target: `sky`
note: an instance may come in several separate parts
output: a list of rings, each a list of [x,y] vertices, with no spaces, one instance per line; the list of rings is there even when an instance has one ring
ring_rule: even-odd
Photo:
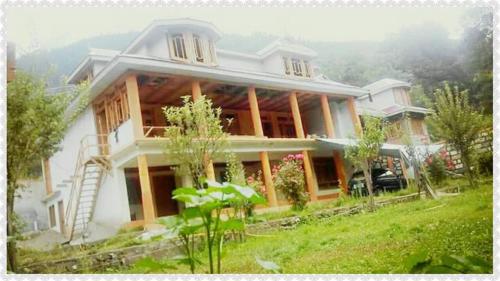
[[[450,38],[458,38],[462,34],[461,19],[467,8],[461,7],[431,8],[373,7],[365,8],[361,7],[281,8],[220,8],[171,7],[161,8],[86,8],[54,7],[50,8],[8,7],[6,17],[6,36],[8,40],[15,43],[18,55],[42,48],[47,49],[61,47],[89,37],[100,35],[142,30],[154,19],[187,17],[209,21],[216,25],[222,33],[249,35],[256,32],[261,32],[281,36],[292,36],[303,40],[320,41],[379,41],[407,26],[426,23],[436,23],[441,25],[448,31]]]

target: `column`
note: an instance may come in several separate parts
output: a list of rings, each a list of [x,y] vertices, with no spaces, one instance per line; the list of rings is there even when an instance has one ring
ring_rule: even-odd
[[[50,164],[48,159],[43,159],[42,162],[42,171],[45,184],[46,194],[48,195],[52,193],[53,192],[51,179]]]
[[[335,138],[335,132],[329,103],[327,95],[321,95],[321,104],[323,115],[325,122],[325,127],[327,134],[328,138]],[[344,167],[343,159],[340,152],[336,150],[334,150],[333,154],[335,166],[337,173],[338,178],[340,182],[340,186],[344,192],[347,192],[347,180]]]
[[[143,124],[142,120],[142,116],[140,104],[139,91],[136,77],[135,75],[131,75],[126,78],[125,82],[129,109],[130,117],[132,123],[134,136],[136,138],[140,138],[144,136]]]
[[[192,97],[193,101],[196,101],[200,99],[202,95],[200,84],[201,83],[197,80],[193,80],[191,83]],[[206,175],[209,180],[215,180],[215,174],[214,170],[213,161],[207,157],[203,160],[207,163],[205,171]]]
[[[275,193],[274,185],[272,180],[272,176],[270,164],[268,154],[266,151],[261,151],[259,155],[261,162],[264,180],[264,183],[266,187],[267,198],[268,202],[271,207],[275,207],[278,205],[277,200],[276,191]]]
[[[151,186],[150,180],[147,160],[146,155],[139,155],[137,158],[140,183],[142,198],[143,212],[145,229],[149,223],[150,226],[156,217],[152,191]]]
[[[316,192],[317,188],[315,184],[314,177],[311,160],[310,156],[308,152],[304,150],[302,153],[304,157],[304,169],[306,181],[307,188],[312,202],[317,200],[317,196]],[[305,138],[298,102],[296,92],[292,92],[289,96],[290,105],[292,112],[297,138],[301,139]]]
[[[357,130],[361,130],[361,135],[362,133],[362,128],[360,119],[356,109],[355,100],[354,102],[354,97],[349,97],[347,100],[347,106],[350,113],[355,130],[356,135],[358,133]]]
[[[266,187],[267,197],[268,202],[271,207],[277,206],[277,200],[276,193],[274,187],[269,159],[267,151],[258,152],[261,162],[263,175],[264,179],[264,183]],[[260,137],[264,137],[262,126],[258,102],[256,95],[255,87],[251,86],[248,89],[248,97],[254,131],[255,136]]]

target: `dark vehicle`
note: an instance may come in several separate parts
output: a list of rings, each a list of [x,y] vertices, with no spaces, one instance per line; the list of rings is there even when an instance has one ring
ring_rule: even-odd
[[[401,189],[406,188],[407,184],[405,179],[399,175],[397,175],[390,170],[382,168],[372,169],[372,174],[373,190],[374,194],[378,194],[380,192],[392,191]],[[348,194],[360,196],[368,195],[368,192],[364,175],[362,171],[356,171],[352,176],[348,183]]]

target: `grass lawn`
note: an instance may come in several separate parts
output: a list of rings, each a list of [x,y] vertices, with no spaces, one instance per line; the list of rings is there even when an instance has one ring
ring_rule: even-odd
[[[405,264],[407,257],[421,250],[427,250],[432,257],[437,258],[444,254],[454,254],[460,256],[477,256],[492,263],[493,252],[493,193],[491,180],[473,189],[464,190],[461,195],[444,197],[437,200],[424,200],[385,207],[373,212],[344,217],[330,218],[322,221],[316,220],[303,224],[292,230],[273,231],[258,237],[249,237],[245,243],[228,242],[225,246],[222,267],[222,273],[267,273],[255,262],[255,257],[277,263],[285,273],[407,273],[409,269]],[[169,273],[189,273],[188,267],[176,264],[174,268],[168,266],[148,272]],[[110,268],[106,272],[134,273],[145,272],[138,266],[129,268]],[[205,263],[197,268],[197,273],[207,273],[206,252],[201,252],[199,258]],[[175,264],[166,260],[166,264]]]

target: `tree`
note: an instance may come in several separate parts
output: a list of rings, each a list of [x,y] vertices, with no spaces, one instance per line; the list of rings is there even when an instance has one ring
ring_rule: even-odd
[[[165,135],[168,139],[165,150],[168,155],[179,165],[177,171],[181,174],[189,175],[192,178],[194,186],[199,189],[203,189],[202,179],[206,177],[206,170],[210,164],[210,160],[223,155],[223,148],[228,145],[227,138],[228,134],[224,132],[221,122],[221,108],[214,109],[210,100],[202,96],[196,101],[191,101],[189,96],[182,97],[184,105],[180,107],[168,106],[163,108],[167,123],[167,127],[165,131]]]
[[[370,209],[374,208],[372,173],[373,162],[377,159],[381,147],[385,138],[385,127],[380,118],[368,116],[363,116],[364,126],[363,128],[357,127],[357,133],[358,139],[353,140],[354,144],[347,146],[345,152],[347,158],[355,165],[362,168],[369,195],[369,203]]]
[[[67,124],[65,120],[65,112],[69,98],[65,95],[46,95],[45,82],[22,72],[17,72],[15,79],[8,84],[7,89],[7,222],[8,248],[8,270],[16,271],[16,248],[15,237],[17,230],[13,222],[14,218],[14,200],[16,192],[21,186],[19,181],[27,176],[34,163],[49,157],[59,149],[58,145],[63,137]]]
[[[481,112],[477,111],[469,102],[468,94],[467,90],[460,91],[458,87],[451,88],[447,83],[443,89],[437,89],[434,94],[435,96],[434,110],[428,118],[428,123],[435,135],[453,146],[459,152],[464,168],[465,174],[469,181],[469,185],[472,186],[474,182],[474,175],[472,169],[474,148],[473,144],[479,133],[487,128],[487,121],[484,117]]]

